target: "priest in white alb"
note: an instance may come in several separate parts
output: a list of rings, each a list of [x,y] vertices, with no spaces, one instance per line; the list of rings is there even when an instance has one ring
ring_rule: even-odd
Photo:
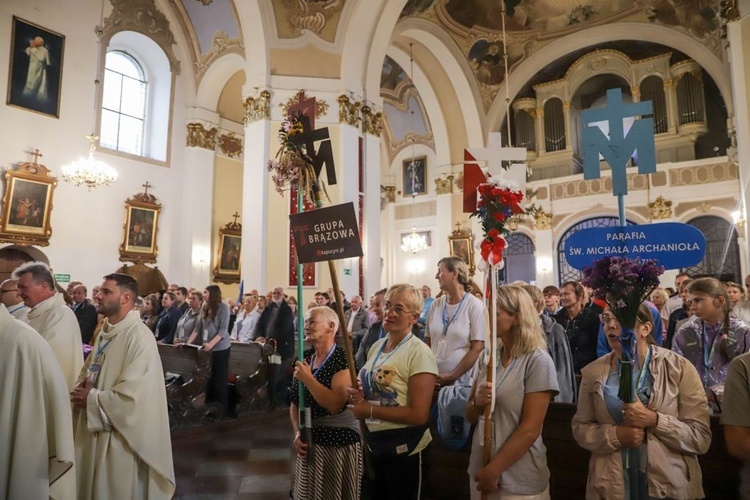
[[[74,451],[71,410],[68,392],[61,370],[48,343],[28,325],[13,318],[4,305],[0,305],[0,499],[75,499],[75,473],[73,469]]]
[[[129,499],[133,498],[170,499],[175,491],[175,485],[165,387],[161,362],[153,335],[133,309],[134,302],[138,296],[138,284],[131,276],[114,273],[106,276],[95,298],[99,307],[98,312],[106,318],[92,351],[85,363],[71,397],[74,407],[75,450],[78,491],[78,499]]]
[[[49,343],[59,363],[69,390],[72,390],[83,363],[82,341],[78,322],[72,310],[65,304],[62,294],[56,291],[54,278],[49,267],[44,262],[28,262],[18,267],[13,273],[13,278],[17,279],[18,294],[31,309],[28,313],[27,322],[33,328]]]

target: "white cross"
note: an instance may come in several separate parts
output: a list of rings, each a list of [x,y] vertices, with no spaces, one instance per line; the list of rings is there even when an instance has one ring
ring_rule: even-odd
[[[525,194],[526,186],[526,176],[527,168],[525,163],[512,163],[508,171],[502,168],[502,161],[525,161],[527,154],[526,148],[512,148],[502,147],[501,138],[502,134],[498,132],[491,132],[488,138],[488,147],[484,148],[467,148],[470,154],[478,161],[485,161],[490,176],[500,176],[506,179],[516,181],[521,188],[521,192]]]

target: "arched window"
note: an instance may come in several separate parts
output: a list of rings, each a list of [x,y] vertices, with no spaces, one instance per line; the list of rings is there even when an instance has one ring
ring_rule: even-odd
[[[507,247],[504,253],[504,257],[505,283],[511,283],[519,280],[529,283],[535,282],[536,276],[535,246],[529,237],[520,233],[513,233],[507,239]]]
[[[657,76],[653,75],[646,78],[641,82],[640,89],[640,97],[641,101],[651,101],[652,103],[654,126],[654,133],[664,133],[668,131],[668,125],[666,101],[664,90],[664,84],[662,79]]]
[[[143,154],[143,141],[147,91],[148,87],[144,72],[137,60],[127,53],[122,51],[109,51],[106,56],[105,72],[103,90],[100,141],[101,146],[139,156]]]
[[[619,218],[612,216],[604,216],[581,221],[568,229],[559,240],[557,249],[558,257],[558,283],[561,284],[567,281],[580,280],[583,276],[582,272],[570,266],[565,259],[565,244],[567,239],[573,234],[583,229],[605,227],[615,227],[619,225]],[[626,221],[628,226],[637,225],[631,221]]]
[[[732,223],[718,216],[701,216],[687,222],[702,232],[706,240],[706,252],[702,261],[696,265],[682,270],[696,277],[713,277],[723,281],[741,282],[742,278],[741,273],[737,233]]]
[[[103,81],[101,114],[99,124],[100,146],[121,153],[163,162],[168,161],[168,146],[171,127],[171,113],[174,77],[168,56],[158,43],[144,34],[132,31],[119,31],[109,39],[106,50],[104,70],[100,77]]]

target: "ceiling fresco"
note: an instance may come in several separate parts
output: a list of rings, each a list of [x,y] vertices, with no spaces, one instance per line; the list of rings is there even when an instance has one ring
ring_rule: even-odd
[[[182,0],[182,4],[186,12],[199,46],[201,54],[205,54],[211,50],[217,33],[224,33],[228,39],[240,39],[240,33],[239,24],[237,20],[231,0],[213,0],[211,4],[207,6],[193,0]]]
[[[270,0],[276,21],[276,25],[278,37],[282,39],[291,39],[303,36],[306,32],[313,33],[324,40],[333,43],[335,39],[336,32],[346,0]]]

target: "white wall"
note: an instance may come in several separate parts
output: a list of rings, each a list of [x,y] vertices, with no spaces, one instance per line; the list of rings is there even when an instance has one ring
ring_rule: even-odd
[[[90,286],[99,283],[103,275],[120,267],[118,247],[122,241],[126,199],[143,190],[142,185],[147,181],[154,187],[150,190],[163,205],[157,240],[159,251],[157,265],[170,281],[181,281],[174,271],[189,262],[191,250],[175,247],[180,226],[190,217],[182,213],[181,186],[181,166],[184,161],[185,125],[187,120],[184,103],[191,99],[187,94],[190,65],[183,52],[177,52],[184,70],[176,80],[171,145],[171,163],[166,167],[101,152],[96,155],[119,172],[120,178],[114,185],[88,192],[85,188],[73,186],[61,180],[61,167],[87,153],[88,142],[85,136],[91,133],[93,125],[95,78],[98,46],[94,28],[99,22],[99,2],[87,0],[66,0],[64,9],[52,0],[6,0],[0,3],[0,88],[0,95],[7,95],[12,15],[65,35],[65,43],[59,119],[0,104],[0,169],[33,159],[28,153],[37,147],[44,156],[38,161],[49,168],[59,181],[54,194],[51,221],[52,234],[49,246],[40,248],[48,257],[55,272],[68,274]],[[107,1],[107,12],[112,8]]]

